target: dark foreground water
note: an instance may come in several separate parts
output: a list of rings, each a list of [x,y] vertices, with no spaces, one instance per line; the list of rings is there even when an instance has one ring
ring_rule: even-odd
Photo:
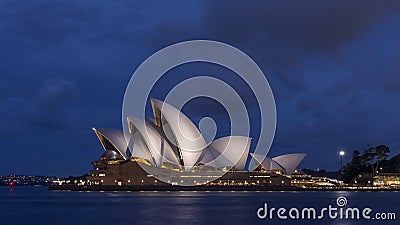
[[[44,187],[14,187],[12,192],[8,187],[0,187],[0,225],[11,225],[27,224],[54,225],[61,225],[66,224],[70,225],[91,224],[101,225],[138,224],[300,224],[400,224],[399,219],[391,220],[382,220],[372,219],[375,212],[396,212],[396,217],[400,217],[400,192],[81,192],[49,191]],[[347,207],[357,207],[361,210],[367,206],[373,209],[370,220],[360,219],[361,220],[331,219],[326,214],[324,219],[308,220],[280,220],[275,214],[273,219],[261,220],[257,218],[257,210],[267,202],[268,208],[277,207],[285,207],[288,211],[292,206],[300,209],[307,207],[314,207],[317,211],[326,206],[338,207],[336,200],[341,196],[347,198]]]

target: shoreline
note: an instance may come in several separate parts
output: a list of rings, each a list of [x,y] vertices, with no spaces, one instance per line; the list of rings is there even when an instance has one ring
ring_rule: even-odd
[[[330,192],[334,191],[363,192],[395,192],[400,191],[400,189],[376,188],[365,187],[349,188],[342,187],[338,188],[304,188],[289,186],[285,187],[283,186],[279,187],[263,186],[160,186],[94,186],[88,186],[66,185],[49,185],[47,190],[66,191],[130,191],[134,192],[149,191],[158,191],[162,192],[173,191],[207,191],[230,192],[234,191],[241,192],[253,192],[251,191],[263,192],[261,191],[269,192],[273,191],[278,192],[284,191],[303,192]]]

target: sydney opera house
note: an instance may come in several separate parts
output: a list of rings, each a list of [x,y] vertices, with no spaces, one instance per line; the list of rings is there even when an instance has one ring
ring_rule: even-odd
[[[154,119],[140,119],[133,117],[126,118],[128,127],[127,131],[109,128],[93,128],[104,150],[99,159],[93,162],[94,168],[85,179],[64,182],[79,186],[92,187],[119,186],[123,187],[154,186],[276,186],[290,186],[290,176],[306,155],[302,154],[289,154],[271,158],[249,153],[251,138],[243,136],[230,136],[217,139],[207,144],[201,133],[188,117],[171,105],[156,99],[151,99],[151,104],[153,111]]]

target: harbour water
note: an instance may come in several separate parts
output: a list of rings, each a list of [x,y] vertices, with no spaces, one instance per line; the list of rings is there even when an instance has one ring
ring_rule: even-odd
[[[0,187],[0,225],[10,225],[31,224],[50,225],[67,225],[94,224],[98,225],[147,224],[299,224],[399,224],[400,210],[400,192],[192,192],[188,191],[182,192],[88,192],[50,191],[45,187],[14,187],[12,191],[7,187]],[[307,207],[315,208],[319,215],[319,210],[330,205],[338,208],[337,201],[338,197],[344,197],[347,201],[346,207],[357,207],[361,210],[367,207],[372,209],[371,219],[332,219],[327,215],[320,219],[279,219],[275,213],[272,219],[268,217],[262,220],[257,217],[257,210],[267,204],[269,208],[278,208],[283,207],[288,210],[292,208],[301,209]],[[395,213],[397,218],[384,220],[373,219],[376,212]]]

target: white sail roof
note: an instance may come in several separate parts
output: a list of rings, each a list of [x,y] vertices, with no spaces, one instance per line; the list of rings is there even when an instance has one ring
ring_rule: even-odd
[[[154,123],[133,117],[127,117],[129,133],[125,133],[120,130],[108,128],[97,129],[93,129],[100,140],[105,150],[110,150],[118,152],[125,159],[130,159],[134,156],[148,160],[152,166],[161,167],[164,162],[176,165],[188,171],[200,163],[218,168],[227,167],[233,167],[238,170],[244,170],[250,148],[251,138],[242,136],[230,136],[221,138],[214,141],[208,146],[199,130],[187,116],[174,107],[166,103],[156,99],[151,99],[154,115]]]
[[[306,154],[300,153],[292,153],[294,154],[289,154],[283,155],[276,157],[273,158],[273,162],[274,161],[279,164],[279,165],[285,169],[285,173],[288,174],[292,174],[293,172],[296,168],[303,160],[306,156]]]
[[[128,121],[130,132],[136,137],[132,142],[133,156],[137,157],[150,156],[151,160],[157,167],[161,167],[162,163],[165,162],[171,163],[179,166],[179,161],[172,148],[162,136],[149,124],[144,120],[132,117],[128,117]]]
[[[156,122],[157,125],[162,127],[165,134],[169,141],[177,147],[180,152],[180,154],[183,159],[185,170],[190,170],[198,161],[204,150],[206,146],[206,142],[200,132],[194,124],[184,114],[174,107],[166,103],[156,99],[151,99],[152,104]]]
[[[130,152],[126,151],[128,150],[126,141],[124,135],[123,131],[121,130],[110,128],[92,128],[96,134],[100,141],[105,151],[106,150],[111,150],[116,151],[123,156],[124,159],[129,159],[130,157]]]
[[[256,169],[259,165],[261,165],[267,170],[281,170],[285,173],[288,174],[292,174],[293,172],[296,168],[302,161],[305,158],[306,154],[298,153],[282,155],[274,158],[265,157],[261,155],[250,153],[252,157],[253,164],[251,164],[251,168],[249,165],[249,170],[252,171]]]
[[[246,164],[248,152],[249,152],[251,139],[247,137],[241,136],[228,136],[216,140],[211,143],[206,149],[200,163],[207,165],[213,166],[218,168],[225,167],[235,167],[236,170],[244,170]]]

